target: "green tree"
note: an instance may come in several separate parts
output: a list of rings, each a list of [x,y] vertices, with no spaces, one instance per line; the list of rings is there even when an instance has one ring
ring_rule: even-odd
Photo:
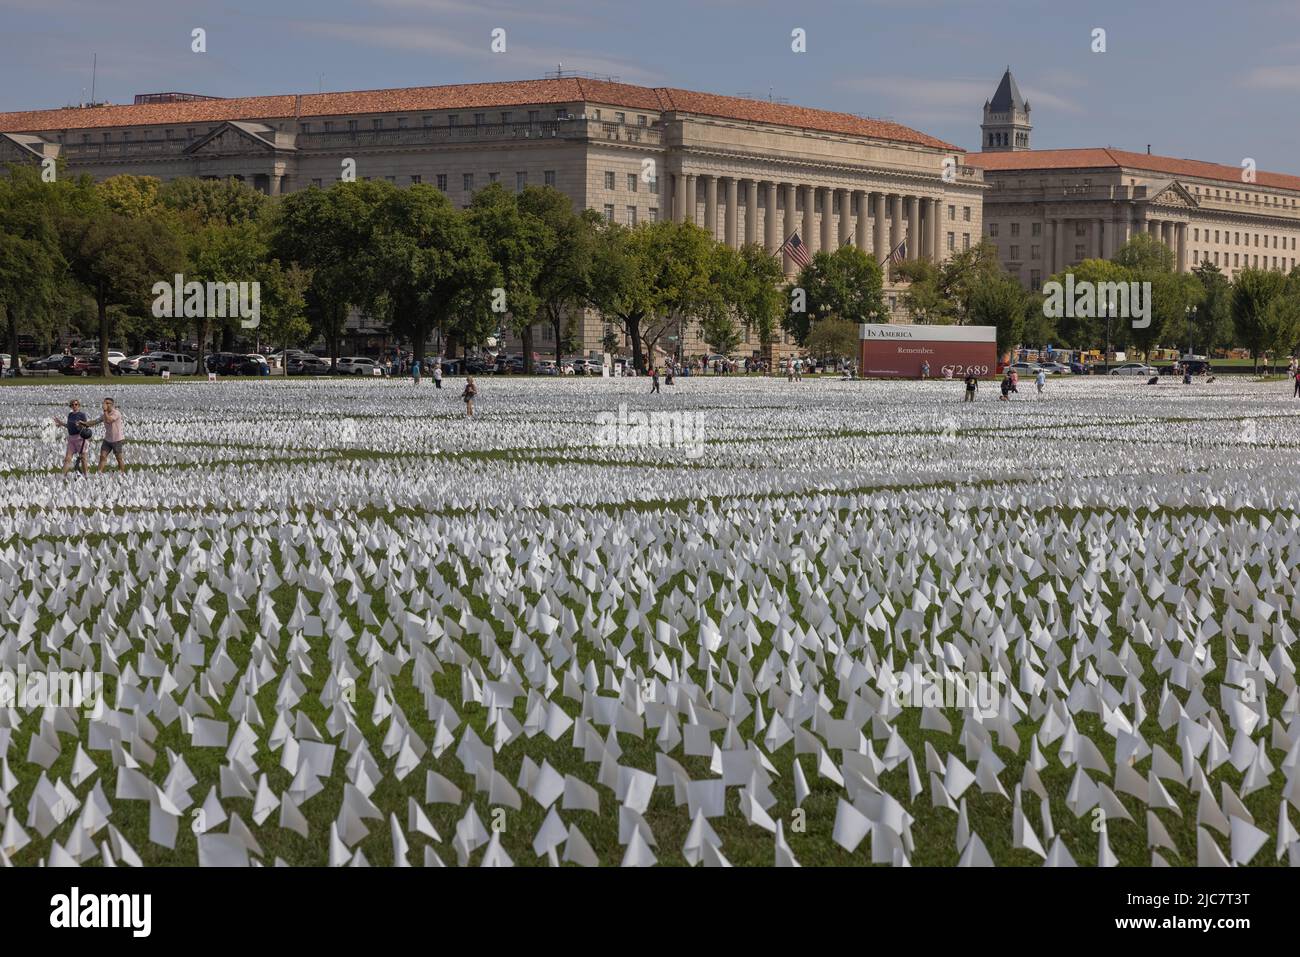
[[[883,273],[875,259],[854,246],[844,246],[831,253],[819,252],[797,277],[795,290],[803,289],[806,307],[803,312],[788,311],[783,324],[800,345],[804,345],[814,320],[833,316],[856,324],[889,321],[883,297]]]
[[[365,264],[369,294],[365,307],[386,320],[392,330],[411,341],[415,359],[424,363],[426,342],[435,329],[446,331],[454,321],[462,334],[479,334],[490,320],[490,293],[501,277],[481,233],[505,228],[497,210],[480,206],[477,224],[455,208],[442,192],[427,184],[416,184],[404,190],[386,190],[374,212],[374,228],[368,246],[358,254]],[[532,290],[525,288],[519,294],[526,310]],[[474,199],[487,195],[487,203],[494,203],[493,190],[483,190]],[[504,233],[496,239],[505,249],[512,245]],[[531,277],[514,279],[526,286]],[[514,214],[502,218],[518,220]]]
[[[1030,300],[1028,295],[1017,281],[1009,276],[1001,275],[990,279],[974,287],[968,309],[968,324],[996,327],[996,345],[1000,356],[1023,339],[1026,308]]]
[[[1042,306],[1045,316],[1053,322],[1062,345],[1077,349],[1090,349],[1106,345],[1108,334],[1112,347],[1122,347],[1129,341],[1130,325],[1126,319],[1116,316],[1108,322],[1105,313],[1104,291],[1110,284],[1127,283],[1135,277],[1132,271],[1112,261],[1101,259],[1087,259],[1050,277],[1043,288],[1045,294]],[[1084,308],[1066,308],[1066,301],[1071,289],[1083,289],[1086,282],[1096,293],[1086,301],[1074,303]],[[1073,275],[1073,285],[1068,279]]]
[[[562,365],[564,351],[573,351],[572,331],[575,318],[588,300],[596,231],[601,218],[595,210],[576,211],[569,197],[551,187],[527,186],[518,197],[520,212],[541,224],[544,236],[538,255],[540,265],[534,281],[539,316],[551,324],[554,335],[556,364]]]
[[[373,298],[372,257],[363,254],[371,248],[379,205],[397,190],[384,180],[336,183],[328,190],[312,188],[282,198],[271,226],[271,252],[281,263],[295,263],[310,273],[311,279],[305,293],[306,313],[314,333],[326,340],[332,368],[336,367],[339,349],[350,307],[360,307]]]
[[[764,347],[770,344],[780,321],[786,310],[787,300],[783,286],[784,278],[781,260],[769,253],[760,244],[746,244],[740,248],[733,261],[734,266],[723,289],[723,295],[747,335],[757,338]]]
[[[1193,350],[1199,349],[1208,355],[1214,350],[1231,344],[1234,333],[1232,315],[1233,290],[1231,284],[1216,265],[1206,261],[1191,271],[1203,288],[1201,296],[1190,314],[1187,333],[1188,344]]]
[[[184,252],[178,238],[168,222],[154,211],[143,208],[134,215],[125,215],[110,208],[110,202],[97,190],[97,198],[67,212],[60,221],[61,246],[71,273],[95,302],[102,367],[107,371],[110,336],[122,309],[142,314],[148,310],[155,282],[168,281],[183,266]]]
[[[1118,249],[1112,261],[1122,267],[1139,276],[1173,271],[1174,255],[1168,246],[1151,234],[1138,233]]]
[[[811,354],[821,359],[853,358],[858,352],[858,327],[852,322],[834,317],[817,320],[813,325],[805,342],[805,346]]]
[[[67,266],[60,244],[50,194],[60,187],[43,181],[36,167],[12,165],[7,176],[0,176],[0,309],[8,334],[14,375],[21,375],[18,344],[20,315],[35,325],[45,326],[40,317],[51,315],[59,298],[61,285]]]
[[[1143,326],[1134,326],[1132,330],[1132,340],[1137,347],[1143,350],[1144,359],[1149,358],[1150,351],[1157,343],[1179,341],[1186,329],[1189,314],[1200,300],[1203,293],[1203,288],[1197,278],[1190,273],[1154,273],[1144,280],[1151,283],[1151,312],[1149,325]]]
[[[552,238],[543,220],[526,212],[520,205],[516,194],[508,192],[498,183],[493,183],[474,194],[468,213],[470,227],[477,235],[495,265],[504,295],[506,313],[514,329],[521,334],[525,373],[531,373],[533,366],[533,327],[539,315],[541,303],[538,293],[538,281]],[[466,301],[467,310],[473,306]]]
[[[159,205],[176,213],[188,222],[200,227],[264,221],[270,213],[272,202],[270,198],[240,180],[233,178],[222,180],[182,177],[164,183],[157,189],[157,200]]]
[[[954,253],[940,264],[924,259],[909,260],[892,268],[894,277],[910,284],[902,299],[903,306],[917,322],[936,324],[969,324],[970,301],[976,289],[1004,274],[999,262],[995,245],[985,242]]]
[[[1232,315],[1237,341],[1250,351],[1257,371],[1259,357],[1277,345],[1280,332],[1279,323],[1284,323],[1290,317],[1287,307],[1271,308],[1274,302],[1288,294],[1289,279],[1280,272],[1248,268],[1238,272],[1233,286]]]

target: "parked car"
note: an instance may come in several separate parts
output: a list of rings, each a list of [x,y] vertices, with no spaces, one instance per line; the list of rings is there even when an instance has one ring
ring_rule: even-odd
[[[1073,360],[1069,364],[1069,369],[1072,374],[1077,374],[1081,375],[1090,373],[1091,367],[1081,361]]]
[[[1007,372],[1015,372],[1021,377],[1027,378],[1035,376],[1040,366],[1036,363],[1026,362],[1021,361],[1012,364],[1007,368]]]
[[[380,367],[376,360],[368,357],[340,357],[337,362],[337,370],[338,374],[371,376]]]
[[[254,353],[245,356],[245,365],[252,370],[240,373],[245,374],[266,376],[270,374],[270,364],[267,358],[263,355]]]
[[[1049,374],[1070,374],[1072,371],[1070,366],[1059,362],[1049,361],[1050,362],[1039,363],[1039,367],[1043,369]]]
[[[160,375],[165,370],[171,375],[182,376],[195,375],[198,370],[197,362],[194,357],[186,354],[167,352],[152,352],[140,358],[138,372],[149,375]]]
[[[67,356],[65,361],[59,368],[59,372],[64,375],[79,376],[88,376],[91,374],[89,370],[91,361],[90,357],[86,356]]]
[[[328,360],[309,354],[291,355],[286,364],[286,373],[290,375],[321,375],[328,374],[330,370],[330,364]]]
[[[572,363],[572,367],[575,373],[581,375],[593,375],[598,376],[602,375],[603,364],[595,359],[585,358],[578,358]]]
[[[1157,374],[1155,368],[1145,364],[1136,362],[1128,362],[1114,368],[1110,372],[1111,375],[1124,375],[1145,376],[1149,377]]]
[[[109,350],[108,355],[108,361],[111,365],[116,366],[123,360],[127,358],[124,352],[117,350]]]
[[[1175,361],[1179,368],[1179,373],[1188,372],[1194,376],[1209,374],[1213,370],[1210,361],[1203,357],[1186,357]],[[1175,375],[1175,362],[1167,366],[1161,367],[1160,375]]]
[[[141,361],[146,358],[146,355],[143,354],[124,358],[116,364],[119,371],[125,374],[138,374],[141,372],[140,365]]]
[[[554,376],[558,375],[558,369],[554,360],[541,360],[535,364],[534,369],[535,374],[547,376]]]
[[[34,371],[52,371],[57,370],[63,365],[64,361],[68,357],[63,354],[55,354],[42,359],[35,360],[26,364],[25,368]]]

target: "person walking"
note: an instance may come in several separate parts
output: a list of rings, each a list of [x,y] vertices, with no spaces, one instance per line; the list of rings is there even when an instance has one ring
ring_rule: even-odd
[[[443,376],[441,358],[435,358],[432,376],[436,389],[441,389],[442,385]]]
[[[920,379],[925,380],[929,378],[931,369],[928,360],[922,362]]]
[[[1011,374],[1006,374],[1003,379],[1000,387],[1001,393],[1000,400],[1005,402],[1009,400],[1009,395],[1014,389]]]
[[[474,413],[474,401],[478,393],[477,387],[472,376],[467,378],[466,384],[462,394],[462,398],[465,403],[468,417],[473,417]]]
[[[1295,384],[1294,393],[1294,397],[1300,398],[1300,367],[1298,367],[1293,370],[1293,377]],[[1212,381],[1212,377],[1206,380],[1208,381]]]
[[[411,369],[414,384],[418,386],[420,382],[421,370],[421,365],[418,359],[413,361]]]
[[[660,393],[660,382],[659,371],[657,367],[652,366],[650,370],[652,381],[651,394]]]
[[[674,363],[670,360],[665,366],[665,371],[664,384],[671,387],[674,383]]]
[[[75,459],[78,463],[83,478],[87,478],[86,444],[93,434],[86,424],[88,417],[81,409],[79,401],[74,399],[69,404],[69,412],[64,422],[57,417],[52,418],[55,424],[66,428],[67,436],[65,455],[62,468],[62,474],[65,480],[70,466]]]
[[[974,403],[975,397],[978,384],[978,379],[972,372],[965,377],[965,395],[964,402]]]
[[[85,423],[87,428],[103,423],[105,427],[104,437],[101,443],[98,468],[98,473],[103,474],[109,453],[114,454],[119,474],[125,474],[125,465],[122,450],[125,441],[123,418],[122,413],[116,409],[114,399],[106,397],[103,401],[101,417]]]
[[[1037,392],[1040,396],[1044,391],[1046,379],[1046,371],[1041,368],[1037,372],[1035,381]]]

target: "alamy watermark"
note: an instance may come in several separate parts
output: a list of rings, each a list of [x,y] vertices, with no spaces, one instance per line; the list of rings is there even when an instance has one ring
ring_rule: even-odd
[[[705,443],[705,424],[703,411],[628,411],[626,403],[620,403],[617,413],[606,411],[600,412],[595,419],[598,429],[596,442],[603,447],[646,447],[682,449],[687,458],[698,458],[703,455]]]
[[[974,707],[983,717],[994,717],[998,714],[1001,697],[1001,680],[988,673],[976,672],[914,675],[904,672],[895,676],[896,682],[891,690],[892,701],[900,707],[957,709],[964,710]]]
[[[15,670],[0,670],[0,709],[11,708],[24,711],[50,706],[58,708],[82,708],[88,713],[96,712],[103,699],[104,680],[101,672],[87,671],[83,672],[52,670],[44,672],[30,671],[21,663]]]
[[[196,281],[185,282],[184,275],[177,273],[172,284],[161,280],[154,284],[151,290],[155,297],[151,312],[155,318],[241,318],[241,328],[254,329],[260,325],[260,282],[223,282],[209,281],[205,283]]]
[[[1088,280],[1075,280],[1073,273],[1066,273],[1064,284],[1054,280],[1044,284],[1043,315],[1049,318],[1110,318],[1133,319],[1132,327],[1137,329],[1150,327],[1152,308],[1151,282],[1095,282]]]

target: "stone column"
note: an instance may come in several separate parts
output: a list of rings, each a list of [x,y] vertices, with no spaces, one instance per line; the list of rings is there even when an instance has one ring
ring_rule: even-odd
[[[706,191],[705,228],[711,238],[716,240],[717,236],[718,188],[718,176],[711,175],[706,177]]]
[[[917,196],[908,196],[904,199],[908,223],[906,259],[911,260],[918,258],[920,254],[920,231],[919,227],[920,211],[920,204]]]
[[[1103,240],[1103,231],[1104,221],[1100,219],[1096,219],[1090,225],[1092,233],[1091,250],[1091,254],[1092,258],[1102,258]]]
[[[724,235],[726,245],[733,249],[738,248],[737,233],[738,180],[733,176],[726,179],[726,203]]]
[[[797,219],[797,186],[787,182],[783,185],[784,195],[784,207],[780,242],[784,243],[790,236],[794,230]],[[784,255],[783,263],[785,274],[789,275],[794,272],[795,266],[787,251]]]
[[[814,198],[816,191],[813,186],[801,186],[801,192],[804,205],[801,238],[810,255],[816,251]]]
[[[1176,265],[1175,267],[1177,272],[1185,272],[1188,270],[1187,255],[1187,223],[1181,222],[1176,225]]]
[[[820,203],[821,221],[821,233],[820,250],[829,253],[835,251],[834,234],[833,190],[829,188],[822,188],[818,190]]]
[[[944,255],[942,244],[942,225],[944,205],[943,197],[932,199],[932,216],[930,225],[931,233],[931,244],[933,252],[933,259],[936,264],[943,261]]]
[[[846,189],[838,189],[836,193],[840,209],[838,227],[839,239],[838,246],[842,247],[851,243],[852,239],[852,218],[851,205],[852,201],[850,191]]]
[[[1113,254],[1111,250],[1114,242],[1114,230],[1113,223],[1103,218],[1097,220],[1096,227],[1101,237],[1099,257],[1103,259],[1110,259]]]
[[[778,227],[777,194],[778,188],[776,183],[770,181],[765,183],[765,192],[766,208],[764,214],[764,244],[767,251],[771,254],[775,254],[783,240],[779,235]]]
[[[697,178],[695,174],[685,174],[686,184],[684,203],[685,213],[684,221],[693,224],[698,224],[697,199]]]
[[[1071,257],[1069,246],[1069,235],[1071,220],[1063,218],[1058,221],[1057,238],[1058,242],[1057,257],[1057,269],[1062,270],[1068,267]]]
[[[868,252],[868,195],[865,191],[857,190],[852,192],[851,201],[856,203],[857,210],[856,219],[856,235],[855,242],[858,248],[864,252]]]
[[[1048,276],[1055,274],[1058,270],[1057,257],[1057,243],[1058,221],[1054,219],[1046,220],[1047,234],[1045,247],[1046,255],[1045,259],[1046,267],[1046,272]]]
[[[886,239],[886,233],[885,229],[887,216],[886,205],[886,195],[881,192],[873,192],[870,196],[874,204],[873,217],[874,216],[872,254],[878,262],[888,253],[885,247]]]
[[[756,180],[749,179],[744,181],[745,187],[745,216],[744,239],[745,244],[751,244],[757,242],[757,211],[758,205],[757,198],[758,184]]]
[[[889,248],[882,253],[881,258],[886,258],[894,251],[903,240],[904,227],[903,214],[903,197],[899,194],[891,194],[890,199],[890,237]]]

